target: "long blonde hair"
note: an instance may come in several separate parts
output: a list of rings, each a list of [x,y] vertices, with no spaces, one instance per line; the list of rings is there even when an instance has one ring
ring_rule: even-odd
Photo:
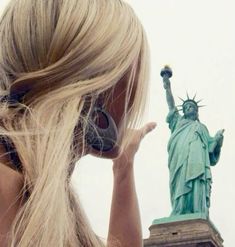
[[[23,166],[24,186],[22,193],[25,201],[18,213],[12,227],[9,246],[19,246],[23,247],[38,246],[79,247],[104,246],[94,233],[88,223],[70,181],[71,164],[79,160],[81,153],[75,151],[84,149],[84,129],[88,120],[88,115],[83,112],[87,97],[93,105],[98,96],[110,90],[115,90],[115,86],[122,77],[127,75],[126,88],[128,92],[125,102],[124,118],[129,120],[125,127],[135,127],[143,113],[147,86],[148,64],[147,44],[143,28],[130,7],[121,0],[11,0],[0,21],[0,96],[8,95],[14,88],[22,88],[22,85],[30,90],[25,93],[22,101],[13,107],[9,107],[8,102],[0,102],[0,114],[1,120],[0,135],[8,136],[14,144]],[[76,138],[80,142],[75,142],[74,131],[81,118],[85,124],[81,125],[81,130],[76,133]],[[136,89],[131,107],[128,107],[133,90],[133,84]]]

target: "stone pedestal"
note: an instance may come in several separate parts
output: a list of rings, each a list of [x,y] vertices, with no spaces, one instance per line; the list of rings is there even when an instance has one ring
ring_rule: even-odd
[[[149,229],[150,231],[150,237],[144,240],[144,247],[223,247],[223,240],[215,227],[211,221],[200,215],[185,215],[178,217],[172,217],[155,220]]]

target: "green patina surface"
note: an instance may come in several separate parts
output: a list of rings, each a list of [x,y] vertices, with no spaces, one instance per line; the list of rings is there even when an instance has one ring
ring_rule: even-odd
[[[171,217],[167,218],[168,220],[172,219],[172,221],[186,217],[187,219],[191,217],[208,218],[209,213],[211,189],[212,178],[211,174],[210,167],[216,165],[219,159],[223,140],[223,134],[224,130],[219,130],[215,136],[210,136],[206,126],[200,122],[198,109],[199,109],[198,101],[195,100],[195,95],[191,100],[187,94],[187,99],[182,102],[181,109],[177,109],[171,90],[171,84],[169,79],[172,75],[172,71],[169,67],[165,67],[161,72],[161,76],[163,77],[163,82],[166,93],[166,97],[169,109],[169,113],[166,120],[171,131],[171,136],[168,143],[168,164],[170,176],[170,192],[172,208]],[[183,115],[179,114],[179,110],[183,110]],[[176,218],[172,216],[177,216]]]
[[[168,155],[169,153],[168,161],[170,176],[170,186],[172,209],[172,215],[196,213],[202,213],[209,214],[210,200],[212,176],[211,175],[210,166],[217,164],[220,154],[220,148],[217,144],[217,137],[211,137],[205,125],[198,120],[193,120],[179,114],[176,108],[171,110],[167,118],[172,134],[168,143]]]

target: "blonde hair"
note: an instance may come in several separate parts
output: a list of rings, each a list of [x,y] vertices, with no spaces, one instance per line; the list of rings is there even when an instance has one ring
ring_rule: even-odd
[[[126,86],[127,94],[123,118],[128,120],[124,128],[133,127],[137,124],[144,109],[147,84],[148,64],[147,44],[143,28],[130,7],[120,0],[11,0],[0,22],[0,95],[7,95],[15,88],[25,87],[30,89],[25,95],[22,102],[10,108],[7,102],[0,103],[0,114],[1,120],[0,135],[8,136],[14,144],[23,166],[24,186],[22,193],[25,200],[14,221],[8,246],[19,246],[23,247],[38,246],[78,247],[83,246],[87,247],[104,245],[94,233],[89,225],[70,182],[70,174],[71,166],[80,159],[81,153],[76,150],[84,150],[84,129],[88,123],[88,114],[83,111],[88,99],[92,106],[98,96],[112,91],[123,76],[127,76]],[[81,120],[80,131],[74,132]],[[130,106],[130,97],[133,98]]]

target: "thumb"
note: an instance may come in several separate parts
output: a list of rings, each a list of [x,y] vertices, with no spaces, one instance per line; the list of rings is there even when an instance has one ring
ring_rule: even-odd
[[[144,126],[141,128],[142,136],[143,137],[147,134],[151,132],[152,130],[156,128],[157,125],[156,122],[152,122],[148,123]]]

